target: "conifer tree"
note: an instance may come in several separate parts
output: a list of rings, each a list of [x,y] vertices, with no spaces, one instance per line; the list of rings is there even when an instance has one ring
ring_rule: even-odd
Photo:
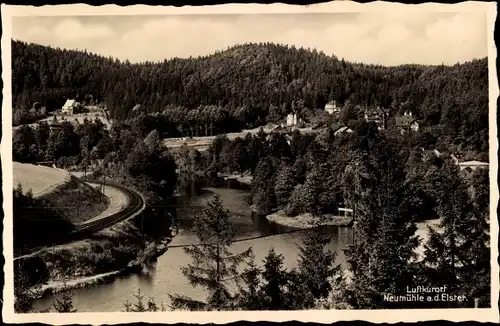
[[[241,277],[240,273],[237,269],[239,265],[247,259],[252,253],[251,248],[243,252],[235,254],[230,252],[230,247],[234,240],[235,232],[229,220],[229,212],[225,210],[219,197],[214,198],[197,218],[194,224],[193,231],[199,241],[199,245],[183,248],[192,259],[194,263],[182,268],[182,273],[189,281],[191,285],[203,287],[208,293],[206,301],[201,301],[177,294],[170,296],[172,300],[172,308],[177,309],[200,310],[230,310],[234,305],[234,297],[229,288],[229,283],[240,281]]]
[[[67,286],[68,285],[64,284],[64,288],[62,293],[56,300],[53,304],[53,308],[59,313],[71,313],[78,312],[76,311],[78,310],[73,307],[73,293],[66,288]]]
[[[276,181],[274,191],[276,196],[277,206],[280,207],[284,207],[287,203],[292,192],[296,184],[294,178],[293,171],[289,164],[283,162],[280,166],[276,176]]]
[[[125,307],[124,312],[151,312],[164,311],[166,310],[163,304],[158,305],[153,298],[149,298],[145,303],[144,300],[144,295],[142,295],[139,288],[137,294],[134,294],[135,302],[133,303],[126,301],[123,306]]]
[[[253,252],[248,262],[248,266],[244,270],[242,274],[242,280],[241,284],[238,284],[239,289],[238,293],[237,302],[237,307],[245,310],[259,310],[263,309],[262,296],[261,298],[260,292],[261,278],[262,270],[256,265],[255,260]]]
[[[490,306],[490,278],[491,268],[490,264],[489,231],[489,207],[480,207],[474,204],[467,190],[467,185],[459,173],[458,167],[449,160],[437,171],[434,180],[436,192],[435,197],[437,201],[437,212],[441,220],[439,231],[429,228],[430,236],[426,246],[424,263],[431,267],[429,282],[435,285],[447,285],[449,294],[465,295],[469,300],[462,304],[470,307],[474,306],[473,299],[479,299],[481,306]],[[452,307],[458,303],[451,303]],[[484,203],[484,199],[479,201]]]
[[[275,252],[274,248],[271,248],[268,253],[264,261],[264,265],[262,273],[263,282],[261,285],[260,293],[262,305],[264,310],[284,310],[288,309],[289,301],[287,297],[289,294],[286,287],[289,285],[289,275],[283,265],[284,261],[284,256]]]
[[[383,137],[379,136],[375,130],[366,129],[367,133],[360,137],[358,145],[359,157],[356,166],[352,169],[354,176],[352,193],[350,197],[351,204],[354,209],[353,244],[346,252],[346,256],[352,275],[351,281],[345,292],[345,299],[351,305],[357,308],[378,308],[389,307],[390,303],[383,301],[383,293],[398,295],[405,291],[407,286],[412,286],[415,270],[412,262],[418,245],[418,240],[415,235],[416,228],[407,202],[408,190],[405,181],[404,167],[397,155],[388,145]]]
[[[312,228],[306,231],[306,236],[302,245],[299,246],[299,251],[298,270],[300,283],[305,291],[302,291],[301,300],[303,308],[312,308],[317,300],[327,297],[332,288],[330,282],[333,277],[340,272],[340,266],[335,265],[335,252],[329,249],[325,250],[325,246],[329,244],[332,239],[330,232],[327,227],[321,224],[321,222],[317,222]]]

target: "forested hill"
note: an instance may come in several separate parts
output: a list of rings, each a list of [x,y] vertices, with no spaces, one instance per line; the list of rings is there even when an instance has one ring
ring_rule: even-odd
[[[267,121],[280,119],[292,108],[322,108],[330,100],[357,105],[380,105],[391,108],[391,115],[395,114],[401,103],[406,103],[416,115],[436,125],[440,123],[465,136],[488,128],[488,81],[487,58],[452,66],[428,66],[408,65],[396,67],[386,67],[351,63],[316,51],[268,43],[238,45],[205,57],[180,59],[176,58],[157,63],[147,62],[139,64],[133,64],[84,52],[64,50],[33,44],[13,41],[12,46],[13,78],[13,100],[14,110],[28,110],[35,101],[44,104],[49,110],[62,104],[66,98],[92,96],[97,100],[104,101],[113,117],[120,120],[131,116],[134,105],[141,104],[141,112],[177,111],[177,123],[184,123],[186,119],[194,119],[194,112],[204,111],[204,119],[230,120],[240,127],[259,125]]]

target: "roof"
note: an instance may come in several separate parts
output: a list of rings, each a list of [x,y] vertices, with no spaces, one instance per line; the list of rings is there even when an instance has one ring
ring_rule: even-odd
[[[64,107],[67,107],[76,106],[77,102],[74,99],[72,100],[69,99],[65,102]]]
[[[338,133],[347,132],[349,133],[352,132],[354,131],[350,128],[346,126],[344,126],[338,129],[338,130],[334,132],[334,135],[337,135]]]
[[[436,149],[423,149],[422,147],[422,152],[425,156],[430,157],[441,157],[441,153]]]
[[[375,107],[377,108],[365,109],[364,113],[368,119],[377,119],[385,116],[389,113],[389,109],[383,109],[379,107]]]
[[[460,162],[459,165],[464,166],[489,166],[489,163],[477,161],[467,161],[465,162]]]

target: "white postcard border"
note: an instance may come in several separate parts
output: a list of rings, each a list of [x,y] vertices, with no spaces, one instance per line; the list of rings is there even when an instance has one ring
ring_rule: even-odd
[[[13,174],[8,172],[13,170],[12,157],[12,128],[11,69],[4,69],[2,75],[4,81],[2,111],[2,125],[3,135],[1,145],[3,180],[4,238],[5,277],[3,315],[6,322],[17,323],[38,322],[56,325],[69,324],[111,324],[135,322],[183,323],[213,323],[220,324],[238,321],[270,321],[274,322],[293,321],[327,323],[337,321],[362,320],[379,323],[414,322],[432,320],[497,322],[499,314],[497,303],[499,295],[499,277],[492,277],[492,309],[432,309],[404,310],[325,310],[258,312],[245,311],[231,312],[183,312],[141,313],[80,313],[66,314],[50,313],[28,314],[15,314],[13,308],[13,257],[12,226],[12,196]],[[498,257],[498,223],[496,212],[499,195],[497,184],[497,172],[498,168],[497,153],[498,148],[496,118],[496,104],[499,93],[495,59],[497,54],[493,36],[496,13],[496,3],[488,2],[465,2],[451,5],[432,3],[417,5],[406,5],[398,3],[376,2],[361,4],[349,1],[342,1],[306,6],[296,6],[279,4],[261,5],[246,5],[236,4],[198,7],[189,6],[181,7],[156,7],[141,5],[123,7],[112,5],[95,7],[83,4],[35,7],[2,5],[2,64],[4,68],[11,66],[11,52],[12,16],[116,15],[178,15],[201,14],[262,14],[281,13],[286,14],[297,13],[336,12],[368,12],[393,10],[431,12],[486,12],[488,17],[489,111],[490,116],[489,127],[491,199],[490,211],[491,221],[491,248],[492,276],[499,276]]]

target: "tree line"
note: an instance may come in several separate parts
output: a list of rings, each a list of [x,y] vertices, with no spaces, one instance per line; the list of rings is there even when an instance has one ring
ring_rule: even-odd
[[[36,101],[50,111],[60,107],[68,97],[87,102],[104,102],[114,120],[122,120],[142,114],[165,113],[176,126],[176,131],[169,134],[194,135],[216,134],[278,121],[293,110],[306,112],[322,108],[331,100],[365,106],[382,106],[390,109],[392,117],[404,106],[427,124],[444,126],[449,143],[475,148],[487,145],[488,115],[488,71],[486,58],[452,66],[428,66],[408,65],[389,67],[351,63],[317,51],[269,43],[237,45],[207,56],[183,59],[177,58],[156,62],[133,64],[82,51],[73,51],[12,41],[13,72],[13,116],[25,116]]]

